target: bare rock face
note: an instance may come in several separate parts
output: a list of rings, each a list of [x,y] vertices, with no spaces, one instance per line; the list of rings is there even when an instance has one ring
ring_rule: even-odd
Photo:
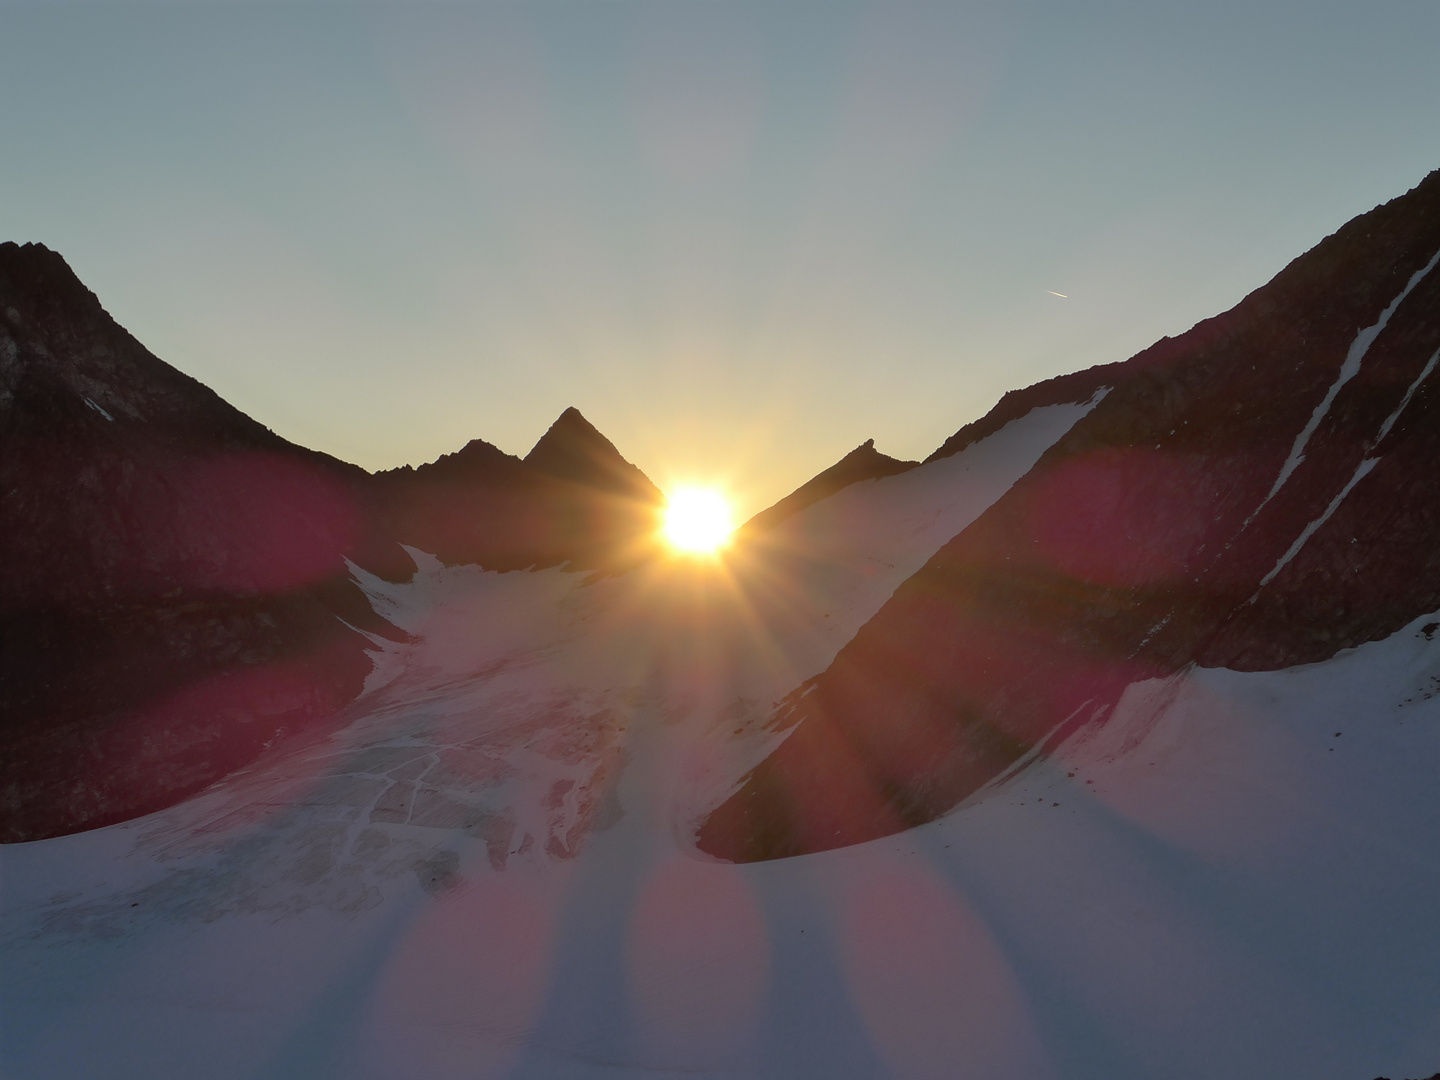
[[[710,854],[737,861],[765,860],[860,842],[936,818],[1028,753],[1106,716],[1126,685],[1195,664],[1264,671],[1327,659],[1340,650],[1385,636],[1440,604],[1440,376],[1440,172],[1411,192],[1352,221],[1231,310],[1126,361],[1057,379],[1005,397],[990,415],[956,434],[931,459],[953,453],[1040,404],[1085,400],[1107,387],[1103,401],[1002,498],[906,582],[823,673],[782,702],[771,723],[794,732],[701,827],[698,844]]]
[[[384,631],[345,571],[344,558],[364,547],[363,471],[290,444],[156,358],[111,319],[58,255],[38,245],[0,247],[0,773],[0,841],[26,840],[107,824],[169,805],[245,763],[285,734],[328,723],[359,689],[368,668],[363,637],[337,620]]]

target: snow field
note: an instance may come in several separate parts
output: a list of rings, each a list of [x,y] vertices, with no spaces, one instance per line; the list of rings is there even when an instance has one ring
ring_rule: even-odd
[[[782,735],[763,727],[774,701],[820,670],[905,578],[1011,485],[1086,407],[1040,409],[952,459],[848,489],[787,521],[754,560],[706,576],[673,564],[594,581],[558,571],[495,574],[427,559],[407,586],[362,579],[378,610],[415,637],[409,645],[377,640],[376,667],[347,727],[326,739],[290,745],[182,806],[105,830],[1,849],[0,1074],[12,1079],[402,1080],[705,1077],[1139,1080],[1429,1075],[1440,1060],[1440,929],[1433,918],[1440,846],[1432,783],[1440,758],[1440,646],[1427,619],[1323,664],[1266,674],[1196,669],[1129,689],[1106,726],[1085,731],[930,825],[852,848],[744,867],[707,861],[692,849],[690,829]]]

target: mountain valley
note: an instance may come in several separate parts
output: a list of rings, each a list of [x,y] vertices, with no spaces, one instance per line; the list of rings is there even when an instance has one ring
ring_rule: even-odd
[[[1095,1080],[1425,1077],[1440,1063],[1440,947],[1434,923],[1440,750],[1440,171],[1321,242],[1232,309],[1127,359],[1016,390],[921,462],[897,461],[867,442],[738,530],[729,551],[709,562],[668,555],[656,537],[665,495],[573,407],[520,459],[478,439],[432,463],[374,474],[287,442],[143,349],[48,248],[0,243],[0,949],[0,1073],[19,1078],[247,1078],[952,1077]]]

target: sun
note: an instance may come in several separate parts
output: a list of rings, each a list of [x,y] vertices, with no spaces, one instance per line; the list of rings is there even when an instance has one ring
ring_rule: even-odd
[[[714,554],[727,544],[734,529],[728,504],[724,497],[714,490],[698,488],[681,488],[669,497],[664,519],[663,533],[668,544],[677,551],[690,554]]]

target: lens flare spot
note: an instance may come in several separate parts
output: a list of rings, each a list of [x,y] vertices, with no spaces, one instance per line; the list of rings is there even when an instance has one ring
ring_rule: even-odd
[[[693,554],[713,554],[726,545],[734,528],[728,503],[720,493],[709,489],[683,488],[670,496],[665,514],[663,533],[668,544],[678,552]]]

